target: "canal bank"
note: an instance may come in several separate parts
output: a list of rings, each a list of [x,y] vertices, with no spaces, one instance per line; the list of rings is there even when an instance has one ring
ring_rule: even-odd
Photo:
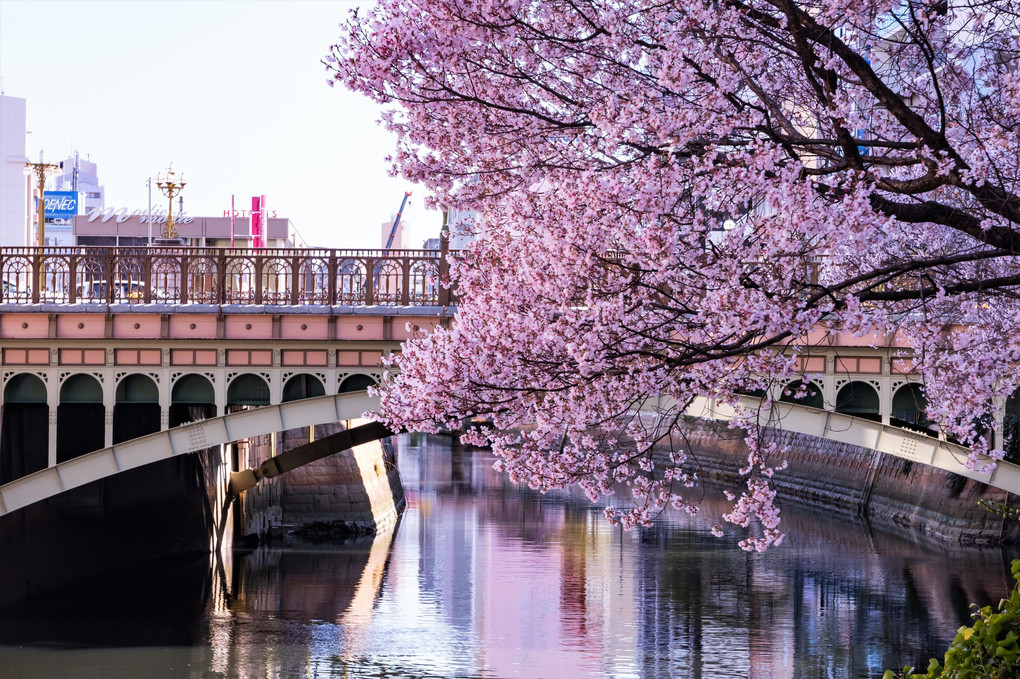
[[[772,477],[780,503],[795,503],[852,517],[862,517],[873,527],[896,532],[916,540],[971,545],[1014,544],[1020,542],[1020,522],[1004,518],[981,507],[978,502],[983,500],[1017,507],[1020,503],[1017,497],[977,481],[870,449],[798,433],[770,430],[767,435],[778,443],[789,466]],[[699,477],[708,483],[742,487],[739,470],[747,464],[746,431],[732,428],[721,422],[692,422],[686,436],[686,449],[696,460]]]

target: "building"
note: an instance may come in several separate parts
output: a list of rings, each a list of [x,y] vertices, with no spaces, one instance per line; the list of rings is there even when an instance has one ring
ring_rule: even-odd
[[[389,242],[389,249],[405,249],[404,236],[406,221],[400,220],[395,227],[396,216],[395,214],[388,222],[384,222],[381,226],[381,247],[386,249]],[[389,241],[392,234],[392,242]]]
[[[0,94],[0,247],[25,246],[30,242],[30,204],[29,179],[25,173],[27,124],[25,99],[8,96]]]
[[[47,192],[51,190],[59,192],[75,192],[84,194],[84,203],[81,214],[86,214],[96,209],[104,210],[105,206],[105,187],[98,182],[97,164],[87,159],[81,160],[76,150],[74,155],[60,162],[58,171],[47,186]]]
[[[109,207],[101,210],[95,210],[73,218],[73,234],[74,244],[80,246],[108,246],[131,247],[144,246],[161,237],[167,220],[167,210],[153,208],[151,226],[148,220],[148,208],[130,210],[126,208]],[[184,241],[183,245],[201,247],[226,247],[248,248],[252,246],[251,223],[247,217],[234,217],[232,228],[230,214],[217,217],[195,217],[183,213],[174,215],[174,225],[179,237]],[[271,212],[262,232],[266,248],[301,248],[306,246],[289,219],[276,217]]]

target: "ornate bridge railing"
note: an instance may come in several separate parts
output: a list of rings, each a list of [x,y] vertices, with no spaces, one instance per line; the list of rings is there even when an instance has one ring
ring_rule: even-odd
[[[445,306],[451,304],[451,291],[439,283],[448,279],[447,250],[242,249],[183,247],[149,247],[127,248],[101,247],[0,247],[0,302],[19,304],[54,303],[181,303],[228,304]]]

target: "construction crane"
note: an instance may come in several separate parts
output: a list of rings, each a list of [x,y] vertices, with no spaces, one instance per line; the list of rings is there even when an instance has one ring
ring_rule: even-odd
[[[402,213],[406,205],[408,199],[411,195],[411,192],[405,192],[400,208],[394,220],[391,232],[384,249],[387,250],[391,249],[391,248],[396,236],[398,227]]]

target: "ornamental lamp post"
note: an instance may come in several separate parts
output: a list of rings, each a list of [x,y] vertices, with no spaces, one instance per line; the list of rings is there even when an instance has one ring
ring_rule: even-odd
[[[24,172],[28,177],[34,172],[38,178],[37,231],[37,246],[41,249],[45,247],[45,181],[47,171],[57,170],[61,166],[54,164],[47,164],[43,162],[42,152],[40,152],[40,161],[36,163],[26,162]],[[39,267],[37,285],[37,290],[40,295],[44,289],[46,280],[45,264]]]
[[[29,176],[34,172],[38,178],[38,203],[37,210],[38,214],[37,237],[37,246],[41,248],[45,246],[45,202],[44,197],[46,172],[53,170],[57,170],[61,166],[54,164],[47,164],[42,161],[42,153],[40,153],[40,162],[36,163],[26,162],[24,173]]]
[[[179,175],[172,170],[172,163],[164,176],[157,176],[156,185],[169,200],[169,208],[166,223],[162,231],[162,241],[179,241],[179,236],[174,224],[173,215],[173,199],[180,194],[186,184],[184,180],[183,173]]]

